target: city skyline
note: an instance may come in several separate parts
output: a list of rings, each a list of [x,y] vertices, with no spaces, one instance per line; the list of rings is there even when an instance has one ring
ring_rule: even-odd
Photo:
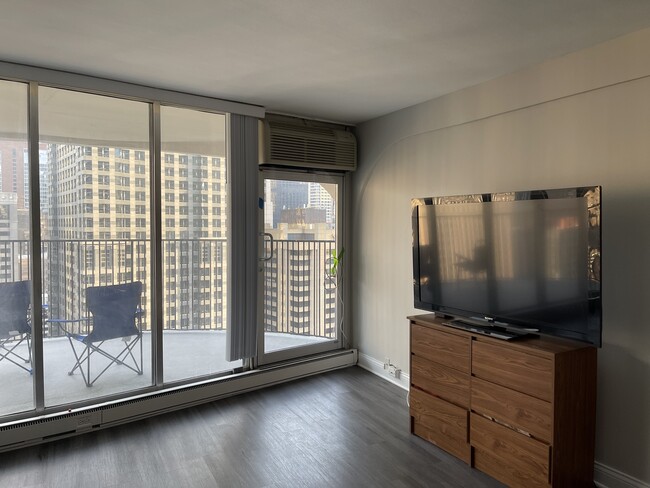
[[[82,290],[88,287],[138,280],[145,282],[143,304],[150,302],[150,236],[151,194],[149,152],[130,148],[96,145],[41,143],[39,163],[43,253],[44,300],[53,316],[64,318],[79,316],[85,306]],[[163,152],[161,156],[161,213],[163,249],[164,317],[165,329],[224,328],[227,303],[227,190],[225,157]],[[267,270],[275,279],[265,291],[265,321],[269,329],[308,334],[320,328],[330,337],[335,331],[334,290],[327,286],[317,287],[307,269],[313,267],[324,268],[329,249],[313,249],[292,252],[291,259],[275,256]],[[331,215],[335,210],[334,198],[319,183],[279,181],[273,181],[274,191],[266,195],[268,207],[280,210],[274,220],[274,237],[279,240],[335,240],[335,226]],[[9,169],[4,156],[0,164],[3,186],[10,180],[23,181],[29,163],[25,144],[3,142],[3,148],[12,155]],[[18,240],[18,213],[22,210],[22,238],[29,236],[29,187],[15,184],[15,202],[5,221],[15,223],[10,239]],[[297,219],[295,210],[309,209],[309,219]],[[306,302],[328,303],[316,308],[316,318]],[[284,303],[267,306],[268,297]],[[278,290],[284,290],[286,300],[281,300]],[[17,263],[3,266],[17,269]],[[295,276],[300,267],[301,277]]]

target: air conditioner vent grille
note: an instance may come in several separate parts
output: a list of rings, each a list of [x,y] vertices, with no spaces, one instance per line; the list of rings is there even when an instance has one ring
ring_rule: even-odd
[[[304,125],[267,122],[263,125],[264,135],[263,141],[265,152],[261,159],[262,164],[266,163],[291,166],[349,171],[356,169],[357,147],[356,140],[353,134],[349,132],[325,127],[316,127]]]

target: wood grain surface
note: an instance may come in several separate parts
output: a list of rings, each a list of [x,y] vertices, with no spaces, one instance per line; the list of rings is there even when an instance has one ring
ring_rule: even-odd
[[[454,334],[450,334],[415,324],[411,328],[411,353],[465,373],[469,373],[470,369],[470,341],[469,336],[463,337]]]
[[[413,355],[411,359],[411,373],[410,377],[412,385],[466,409],[469,409],[470,389],[470,377],[468,373],[464,373],[417,356]]]
[[[4,453],[0,457],[0,486],[31,488],[151,488],[182,487],[215,488],[377,487],[414,488],[436,486],[449,488],[460,487],[493,488],[502,487],[500,483],[416,436],[410,435],[410,418],[404,390],[358,367],[353,367],[303,379],[117,427],[37,446]]]

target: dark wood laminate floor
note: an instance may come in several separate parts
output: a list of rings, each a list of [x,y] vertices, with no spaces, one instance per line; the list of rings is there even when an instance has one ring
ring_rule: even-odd
[[[354,367],[293,382],[127,425],[21,450],[0,454],[0,486],[21,488],[44,487],[229,487],[496,487],[500,484],[409,433],[409,420],[405,391],[359,368]]]

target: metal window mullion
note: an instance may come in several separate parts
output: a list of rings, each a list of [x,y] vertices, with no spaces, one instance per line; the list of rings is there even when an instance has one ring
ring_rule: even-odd
[[[337,250],[347,249],[344,263],[336,271],[341,273],[340,279],[336,276],[337,284],[334,295],[335,303],[335,327],[336,335],[342,347],[352,347],[352,331],[350,325],[351,321],[346,318],[350,317],[352,292],[348,277],[352,274],[346,272],[347,268],[351,271],[353,254],[351,249],[352,223],[352,195],[351,174],[347,173],[341,180],[337,188],[336,216],[337,238]],[[348,304],[346,313],[345,308],[346,302]]]
[[[162,232],[161,181],[161,138],[160,115],[160,103],[155,102],[151,104],[150,121],[150,195],[150,211],[152,225],[151,230],[151,250],[152,254],[151,287],[151,332],[153,371],[153,381],[155,386],[162,386],[164,381],[163,372],[163,289]]]
[[[188,301],[188,322],[192,323],[187,325],[190,330],[194,330],[194,322],[193,318],[194,312],[194,272],[196,264],[194,261],[196,250],[196,241],[192,240],[189,244],[190,251],[188,253],[188,259],[189,263],[188,270],[188,284],[189,288]]]
[[[28,144],[30,193],[29,197],[30,205],[30,234],[32,246],[32,254],[39,253],[31,260],[32,324],[33,376],[34,405],[37,412],[41,412],[45,409],[44,387],[42,309],[42,279],[40,203],[39,137],[38,112],[38,84],[32,81],[29,85],[28,118]]]

